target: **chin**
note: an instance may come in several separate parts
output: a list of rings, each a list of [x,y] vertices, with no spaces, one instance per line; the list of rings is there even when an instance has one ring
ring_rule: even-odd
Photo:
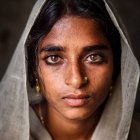
[[[78,120],[76,121],[80,120],[84,120],[90,118],[94,112],[89,111],[80,109],[71,109],[71,111],[68,111],[64,114],[62,114],[66,117],[65,118],[72,120]]]

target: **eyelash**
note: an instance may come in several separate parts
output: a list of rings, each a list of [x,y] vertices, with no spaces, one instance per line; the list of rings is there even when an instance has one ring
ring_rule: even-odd
[[[83,60],[91,64],[101,64],[105,61],[104,57],[106,57],[102,54],[91,54],[89,55]],[[44,58],[44,59],[47,65],[57,65],[61,64],[63,58],[61,56],[57,55],[50,55]],[[51,59],[55,59],[53,60],[57,59],[56,60],[55,62]],[[91,60],[94,59],[96,60]]]

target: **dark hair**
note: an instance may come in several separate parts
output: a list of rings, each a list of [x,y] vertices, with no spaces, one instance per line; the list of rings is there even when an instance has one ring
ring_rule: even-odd
[[[105,7],[104,1],[100,0],[47,0],[42,9],[31,30],[27,40],[26,42],[28,62],[28,77],[31,87],[34,87],[36,83],[36,70],[37,56],[36,52],[38,47],[38,43],[40,38],[45,35],[47,35],[53,26],[59,19],[65,15],[76,16],[93,19],[98,21],[101,25],[111,45],[113,54],[114,66],[114,70],[113,79],[114,81],[117,77],[120,71],[120,58],[121,53],[120,36],[117,30],[111,20]]]

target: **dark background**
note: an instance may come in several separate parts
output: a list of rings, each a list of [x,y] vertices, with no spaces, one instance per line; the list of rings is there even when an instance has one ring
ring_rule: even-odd
[[[32,8],[36,0],[0,0],[0,78],[1,80],[2,76],[6,69],[10,59],[11,58],[15,48],[26,24],[27,19]],[[140,1],[138,0],[107,0],[110,4],[111,6],[116,12],[119,16],[119,20],[124,23],[125,26],[127,30],[131,43],[134,52],[140,64]],[[139,87],[137,96],[137,100],[135,110],[139,112],[140,112],[140,85]]]

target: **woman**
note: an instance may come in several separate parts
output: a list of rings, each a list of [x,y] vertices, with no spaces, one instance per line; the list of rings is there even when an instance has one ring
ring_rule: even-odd
[[[30,17],[25,30],[10,64],[6,74],[1,83],[2,94],[1,95],[1,107],[2,105],[1,116],[2,120],[1,127],[1,135],[3,139],[16,139],[20,140],[24,139],[38,139],[42,140],[47,139],[59,139],[63,140],[65,139],[76,140],[80,139],[87,140],[91,139],[102,140],[102,139],[109,140],[123,140],[128,139],[128,135],[130,127],[139,75],[139,67],[137,62],[124,35],[108,5],[99,0],[98,1],[92,0],[70,0],[66,1],[62,0],[43,0],[37,2]],[[28,72],[26,83],[26,74],[24,45],[26,49],[27,66]],[[114,22],[120,33],[120,35],[110,19],[109,14]],[[28,97],[29,98],[30,110],[28,106]],[[107,14],[106,7],[109,13]],[[120,60],[120,54],[121,56],[121,63]]]

